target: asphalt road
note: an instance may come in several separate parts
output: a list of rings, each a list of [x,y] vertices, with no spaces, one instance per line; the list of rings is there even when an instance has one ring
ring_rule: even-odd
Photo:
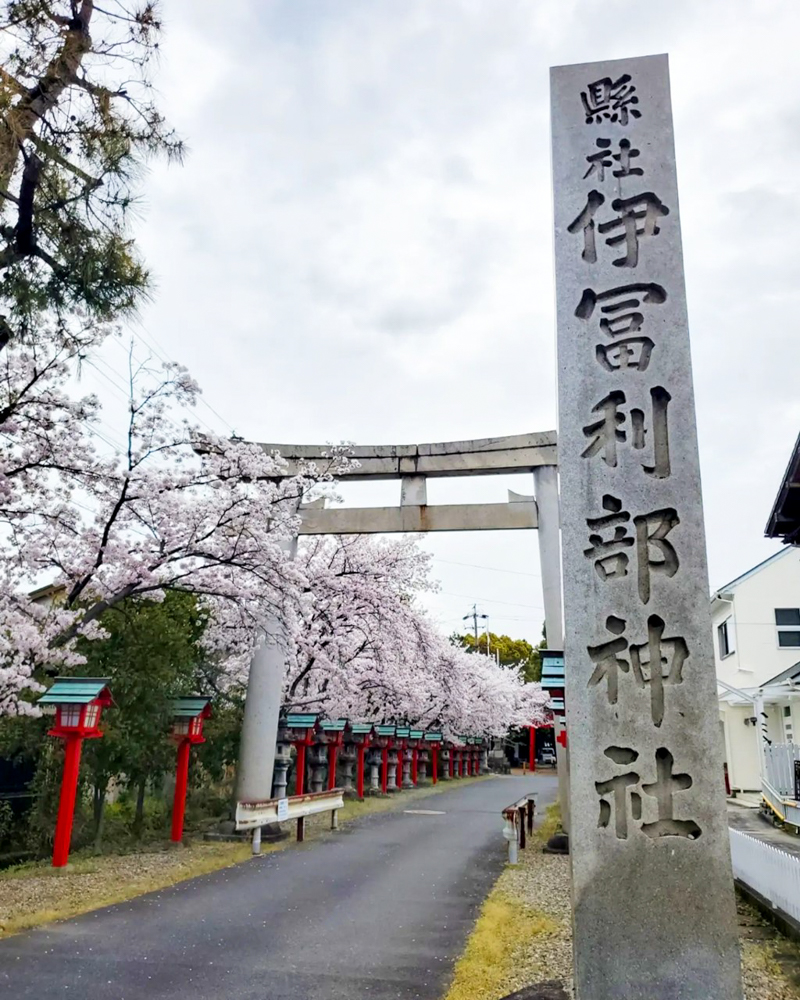
[[[47,1000],[90,997],[94,1000],[379,1000],[439,1000],[480,905],[503,866],[506,849],[499,812],[528,791],[538,790],[541,806],[556,799],[556,780],[549,776],[521,778],[500,777],[467,786],[450,786],[440,794],[409,803],[408,809],[443,811],[438,815],[392,812],[364,818],[325,839],[276,853],[133,900],[0,942],[0,998]]]

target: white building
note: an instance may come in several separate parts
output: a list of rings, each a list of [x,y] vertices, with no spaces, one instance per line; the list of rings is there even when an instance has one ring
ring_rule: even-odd
[[[779,745],[800,743],[800,548],[788,546],[714,593],[711,601],[716,666],[720,698],[720,715],[730,785],[733,791],[762,793],[762,770]]]

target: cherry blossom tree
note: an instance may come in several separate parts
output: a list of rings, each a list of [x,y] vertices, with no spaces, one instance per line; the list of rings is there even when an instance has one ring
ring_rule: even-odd
[[[518,670],[498,666],[493,659],[452,646],[419,607],[415,596],[432,586],[429,580],[429,557],[412,538],[390,541],[359,537],[316,538],[302,548],[297,559],[307,579],[303,600],[307,612],[301,630],[294,635],[285,689],[286,706],[316,710],[326,715],[379,722],[400,719],[424,728],[442,728],[449,733],[503,734],[509,726],[544,721],[547,696],[538,685],[525,685]]]
[[[18,697],[26,687],[36,687],[31,674],[37,667],[75,661],[71,646],[78,635],[95,635],[104,612],[128,597],[158,599],[168,590],[185,590],[221,604],[231,603],[254,631],[269,610],[300,606],[303,573],[286,557],[281,541],[297,531],[299,504],[327,482],[342,460],[333,452],[329,469],[307,468],[300,476],[280,478],[284,463],[255,444],[206,436],[181,417],[181,409],[194,404],[199,389],[184,369],[168,364],[160,371],[144,366],[131,370],[126,450],[113,455],[97,450],[91,429],[98,402],[91,397],[72,401],[66,388],[75,347],[15,345],[4,354],[0,386],[0,524],[0,606],[6,626],[0,645],[0,712],[30,710]],[[59,593],[50,606],[37,605],[27,596],[32,580],[46,579]]]

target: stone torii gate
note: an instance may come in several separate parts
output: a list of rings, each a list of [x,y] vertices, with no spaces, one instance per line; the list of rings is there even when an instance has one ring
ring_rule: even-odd
[[[418,445],[354,446],[350,454],[360,465],[341,475],[341,482],[400,480],[400,504],[394,507],[325,508],[323,500],[301,507],[301,535],[537,529],[544,600],[546,638],[549,648],[562,649],[563,641],[556,431],[496,438]],[[284,662],[280,641],[273,638],[258,650],[251,663],[242,735],[237,797],[242,801],[258,801],[270,798]],[[508,501],[496,503],[428,505],[426,479],[516,474],[532,473],[534,494],[529,496],[508,491]],[[287,464],[286,478],[298,473],[302,463],[326,463],[330,445],[261,444],[265,451],[280,454]],[[275,632],[280,633],[280,622],[274,622]]]

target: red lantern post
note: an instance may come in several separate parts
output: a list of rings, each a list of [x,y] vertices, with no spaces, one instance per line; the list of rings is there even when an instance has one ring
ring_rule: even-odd
[[[423,730],[410,729],[408,744],[412,751],[411,770],[410,776],[412,784],[416,787],[418,782],[419,748],[424,739],[425,734]]]
[[[373,728],[371,724],[349,723],[345,741],[355,743],[357,754],[356,786],[357,798],[364,799],[365,769],[365,754],[368,747],[372,744],[373,734]]]
[[[339,748],[343,745],[346,725],[346,720],[341,719],[337,720],[324,720],[319,723],[321,741],[327,746],[328,770],[327,788],[332,791],[336,786],[336,767]]]
[[[193,696],[174,699],[173,704],[174,721],[171,735],[178,745],[177,757],[176,780],[173,803],[171,841],[177,843],[182,842],[191,745],[205,742],[202,732],[204,720],[211,716],[210,698]]]
[[[288,732],[289,740],[296,749],[295,796],[304,794],[306,762],[306,749],[313,743],[318,727],[318,714],[297,714],[288,714],[283,721],[281,728]],[[305,817],[298,817],[297,822],[297,840],[302,843],[304,837]]]
[[[393,737],[396,731],[396,725],[379,725],[375,727],[373,741],[374,745],[381,748],[382,752],[381,765],[381,790],[384,795],[388,794],[388,756],[389,750],[393,743]]]
[[[432,766],[431,770],[432,782],[435,786],[438,780],[438,751],[441,745],[442,737],[442,733],[431,732],[425,733],[425,742],[428,743],[431,749],[431,762]]]
[[[532,724],[529,728],[529,768],[533,773],[536,768],[535,750],[536,732],[536,725]]]
[[[65,756],[52,862],[53,867],[63,867],[68,863],[83,739],[102,737],[99,726],[102,709],[114,703],[107,686],[108,679],[67,677],[57,679],[51,687],[39,700],[40,705],[55,706],[56,724],[47,734],[65,740]]]

